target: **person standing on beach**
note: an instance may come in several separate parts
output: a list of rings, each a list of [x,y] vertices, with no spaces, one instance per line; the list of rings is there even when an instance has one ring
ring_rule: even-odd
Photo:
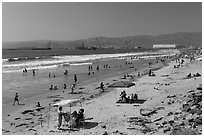
[[[66,89],[66,85],[65,83],[63,88]]]
[[[33,76],[35,76],[35,70],[33,70]]]
[[[98,64],[96,70],[99,71],[99,67]]]
[[[75,83],[77,83],[77,77],[75,73],[74,78]]]
[[[140,77],[140,71],[138,71],[138,77]]]
[[[19,98],[18,93],[16,93],[14,98],[13,107],[15,103],[17,100],[17,102],[19,106],[19,101],[18,96]]]
[[[68,74],[68,70],[65,70],[64,75],[67,76]]]
[[[102,81],[100,84],[100,89],[103,93],[104,91],[104,85]]]
[[[58,112],[58,128],[59,130],[62,124],[62,119],[64,114],[62,110],[62,106],[60,106]]]
[[[75,84],[76,83],[72,84],[71,89],[71,94],[73,94],[74,90],[76,87],[75,88]]]

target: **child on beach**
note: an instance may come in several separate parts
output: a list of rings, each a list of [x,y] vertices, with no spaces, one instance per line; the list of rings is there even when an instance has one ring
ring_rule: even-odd
[[[13,107],[15,103],[17,100],[18,105],[19,105],[19,101],[18,96],[19,98],[18,94],[17,92],[14,98]]]

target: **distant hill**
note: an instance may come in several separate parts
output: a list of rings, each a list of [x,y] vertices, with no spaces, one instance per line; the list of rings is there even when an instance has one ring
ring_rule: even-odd
[[[82,40],[68,41],[38,40],[34,41],[13,42],[3,42],[2,44],[2,48],[5,49],[22,49],[41,50],[62,49],[92,49],[94,50],[99,48],[102,49],[112,48],[113,49],[124,49],[122,48],[128,49],[137,48],[135,47],[144,48],[152,48],[153,43],[154,44],[175,44],[178,46],[187,47],[191,46],[202,47],[202,32],[194,32],[190,33],[184,32],[178,32],[180,33],[166,34],[154,36],[146,35],[131,36],[125,37],[113,37],[115,38],[107,37],[99,37],[86,39]]]

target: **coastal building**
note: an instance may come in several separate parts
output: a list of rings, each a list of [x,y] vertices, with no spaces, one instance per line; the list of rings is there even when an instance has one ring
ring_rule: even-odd
[[[154,47],[152,48],[176,48],[176,44],[156,44],[152,46]]]

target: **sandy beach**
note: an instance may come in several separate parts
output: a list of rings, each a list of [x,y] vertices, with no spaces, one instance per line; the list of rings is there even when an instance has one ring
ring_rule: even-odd
[[[131,64],[127,66],[123,64],[122,69],[118,68],[109,70],[104,70],[95,75],[89,80],[82,80],[82,82],[78,84],[74,94],[70,94],[70,89],[62,90],[62,89],[52,92],[48,92],[24,99],[21,105],[17,105],[7,104],[3,106],[2,129],[2,134],[23,134],[52,135],[50,134],[63,135],[101,135],[105,134],[112,135],[128,135],[151,134],[157,135],[164,134],[170,134],[174,133],[174,127],[184,121],[185,129],[189,130],[190,129],[195,130],[197,134],[202,132],[202,125],[197,124],[195,128],[189,127],[189,123],[185,123],[188,120],[176,120],[183,116],[192,118],[194,116],[188,116],[190,113],[181,112],[182,106],[184,102],[188,101],[189,93],[195,92],[195,94],[200,93],[197,88],[202,82],[202,77],[194,77],[186,79],[186,76],[190,73],[195,74],[197,73],[202,74],[202,61],[189,61],[189,59],[185,59],[183,66],[178,68],[174,68],[175,61],[167,61],[169,64],[158,63],[154,62],[151,66],[148,65],[148,61],[142,65],[140,64],[141,68],[131,68]],[[72,103],[71,108],[69,104],[62,107],[64,111],[78,111],[80,107],[83,107],[85,111],[85,123],[76,128],[69,129],[64,120],[61,130],[57,129],[58,118],[57,113],[58,107],[53,106],[54,103],[68,99],[78,99],[78,101]],[[116,103],[119,99],[121,91],[123,91],[124,89],[129,96],[132,93],[137,93],[139,98],[146,101],[143,103],[135,103],[131,104],[127,103]],[[127,88],[108,88],[108,85],[121,80],[130,81],[137,85]],[[101,81],[103,81],[105,88],[105,92],[101,93],[98,88]],[[154,70],[154,77],[147,76],[149,69]],[[36,107],[36,102],[39,101],[42,107]],[[122,77],[127,74],[130,76],[123,80]],[[137,77],[138,73],[138,69],[142,75],[141,77]],[[84,77],[81,75],[88,75],[86,74],[81,74],[79,78]],[[174,124],[171,124],[172,120]]]

